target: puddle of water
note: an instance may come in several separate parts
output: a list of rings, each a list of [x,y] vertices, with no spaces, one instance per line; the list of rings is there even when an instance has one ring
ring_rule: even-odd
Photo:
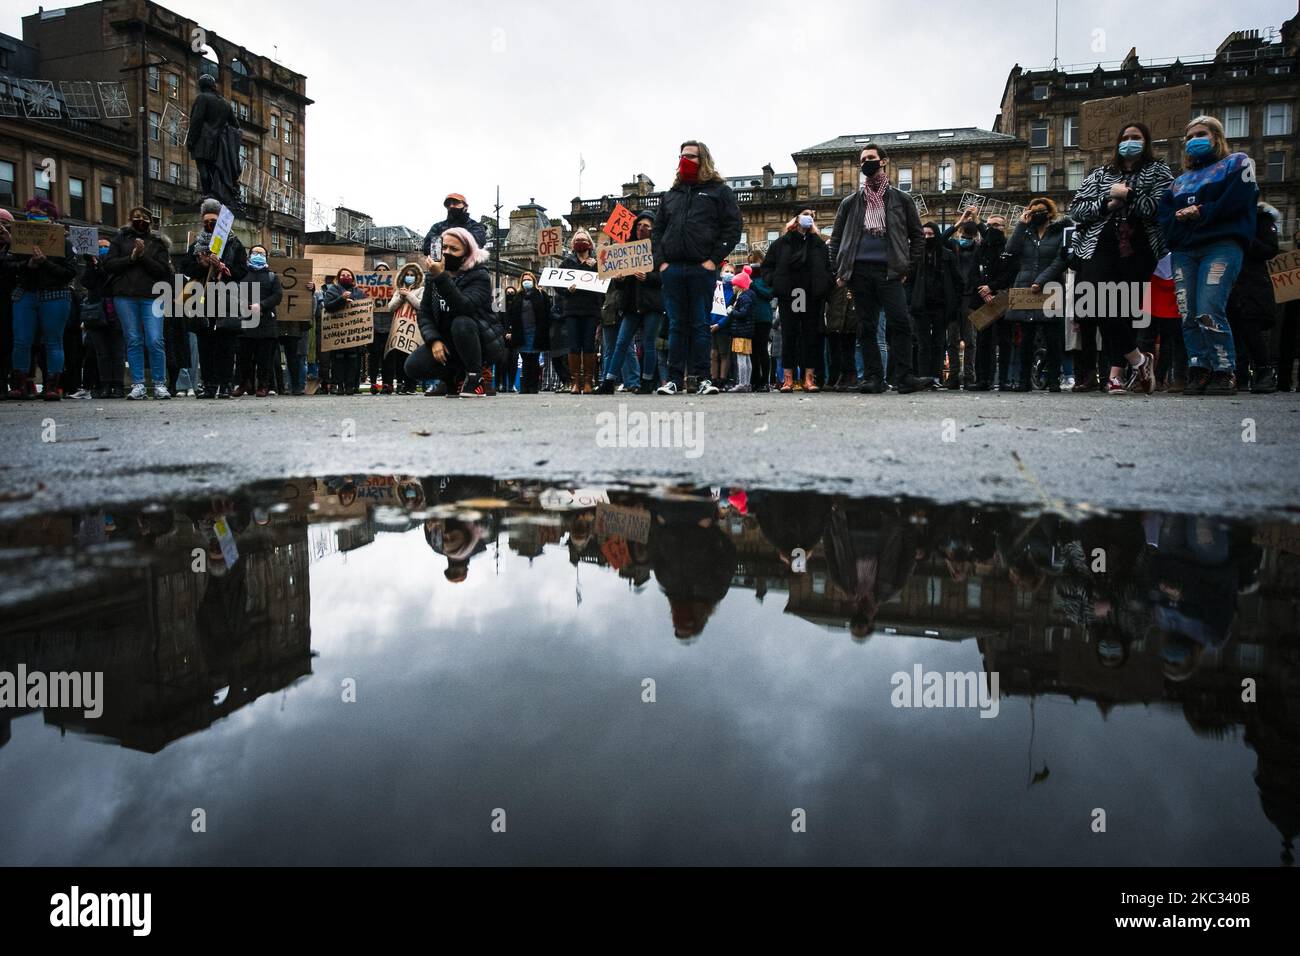
[[[335,476],[248,486],[225,497],[43,515],[0,527],[0,818],[7,820],[4,864],[732,863],[1266,865],[1289,859],[1300,816],[1300,526],[1155,513],[1056,515],[995,508],[728,489],[559,488],[470,477]],[[5,699],[21,674],[102,674],[98,716],[66,700]]]

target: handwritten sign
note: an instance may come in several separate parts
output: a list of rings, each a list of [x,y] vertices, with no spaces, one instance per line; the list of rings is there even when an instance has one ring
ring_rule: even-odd
[[[713,300],[711,310],[711,314],[723,316],[727,315],[727,307],[725,299],[724,284],[721,280],[716,282]]]
[[[1005,314],[1008,309],[1009,294],[1004,290],[996,294],[993,299],[983,305],[978,309],[970,313],[969,320],[977,331],[982,331],[991,325]]]
[[[648,543],[651,521],[649,509],[615,505],[604,502],[597,502],[594,533],[600,538],[617,537],[640,543]]]
[[[611,244],[598,251],[598,276],[603,279],[615,278],[640,273],[650,273],[654,271],[654,261],[650,238],[633,242]]]
[[[74,255],[96,256],[98,252],[99,233],[95,226],[70,226],[69,231],[69,241]]]
[[[1273,288],[1275,302],[1279,304],[1300,299],[1300,250],[1292,250],[1281,253],[1268,262],[1269,273]]]
[[[1112,149],[1123,123],[1140,121],[1148,125],[1153,141],[1181,137],[1191,113],[1191,88],[1188,83],[1179,86],[1083,102],[1080,113],[1080,141],[1085,149]]]
[[[314,308],[313,293],[307,289],[307,283],[312,280],[313,260],[285,258],[280,257],[268,259],[268,268],[280,278],[283,292],[282,300],[276,311],[278,322],[291,322],[308,323],[312,321]]]
[[[608,492],[602,488],[580,488],[572,490],[555,488],[543,490],[538,497],[538,503],[545,510],[554,511],[582,510],[597,507],[601,502],[608,503]]]
[[[31,255],[32,247],[39,247],[46,255],[61,256],[64,250],[65,234],[64,228],[61,224],[24,221],[19,220],[6,224],[11,237],[10,243],[11,251],[17,255]]]
[[[598,293],[608,292],[609,280],[600,278],[597,272],[588,270],[576,269],[546,268],[542,272],[538,282],[539,286],[568,289],[569,285],[576,285],[578,291],[584,291]]]
[[[355,285],[376,301],[380,306],[384,306],[392,298],[395,287],[395,273],[382,272],[362,273],[355,276]]]
[[[563,248],[563,229],[559,226],[553,226],[539,230],[538,236],[537,257],[542,258],[560,255]]]
[[[374,327],[373,314],[375,303],[372,298],[350,303],[342,309],[332,313],[326,312],[322,315],[320,352],[330,351],[367,345],[374,340]]]
[[[417,315],[413,311],[394,313],[391,329],[385,347],[385,352],[396,351],[406,354],[410,354],[424,342],[418,326]]]
[[[616,243],[625,243],[628,239],[636,216],[620,202],[616,204],[602,230],[606,234],[610,236]]]
[[[1035,292],[1027,288],[1014,288],[1007,291],[1009,295],[1008,310],[1018,310],[1041,311],[1050,298],[1049,294],[1044,292]]]
[[[217,221],[209,245],[209,252],[216,257],[220,257],[228,240],[234,219],[233,212],[223,204],[219,211]]]

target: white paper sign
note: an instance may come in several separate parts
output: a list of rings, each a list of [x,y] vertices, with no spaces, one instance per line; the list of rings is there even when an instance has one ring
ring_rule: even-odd
[[[711,311],[713,315],[725,316],[727,313],[727,306],[725,301],[724,284],[720,279],[716,284]]]
[[[96,256],[98,252],[98,229],[93,226],[69,226],[69,239],[73,255],[81,255]]]
[[[583,488],[572,490],[552,488],[542,492],[537,500],[544,510],[566,511],[593,508],[602,503],[608,503],[608,493],[602,488]]]
[[[210,253],[216,257],[220,257],[228,239],[234,218],[233,212],[223,205],[219,212],[218,217],[209,246]]]
[[[579,269],[545,268],[542,272],[538,286],[568,289],[569,285],[575,285],[578,291],[583,291],[603,293],[608,291],[609,280],[601,280],[595,271]]]
[[[213,529],[218,539],[226,566],[233,567],[238,560],[239,554],[233,534],[224,518],[219,518],[213,524]]]

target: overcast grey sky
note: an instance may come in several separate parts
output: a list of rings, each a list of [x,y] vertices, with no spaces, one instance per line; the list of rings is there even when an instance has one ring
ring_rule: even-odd
[[[731,5],[728,14],[683,0],[637,5],[500,2],[369,4],[340,0],[277,2],[166,0],[164,5],[254,52],[273,56],[307,76],[307,94],[316,101],[306,115],[306,193],[328,210],[340,203],[371,214],[380,225],[428,226],[448,191],[464,192],[476,217],[489,212],[498,183],[504,211],[535,197],[553,216],[566,214],[579,188],[579,153],[585,158],[582,197],[613,193],[639,171],[662,186],[670,182],[682,138],[707,141],[724,176],[755,173],[768,161],[780,172],[793,170],[792,151],[844,134],[955,126],[991,127],[1010,67],[1046,67],[1054,56],[1052,0],[932,0],[923,4],[852,0],[759,0]],[[1276,27],[1297,11],[1295,0],[1136,3],[1131,0],[1060,0],[1060,62],[1074,64],[1121,59],[1133,45],[1144,59],[1210,53],[1232,29]],[[34,2],[7,4],[0,30],[20,35],[20,15],[35,12]]]

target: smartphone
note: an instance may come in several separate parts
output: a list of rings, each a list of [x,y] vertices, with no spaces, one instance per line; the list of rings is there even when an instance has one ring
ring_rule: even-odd
[[[433,261],[441,261],[442,257],[442,245],[440,237],[436,237],[431,244],[429,256]]]

